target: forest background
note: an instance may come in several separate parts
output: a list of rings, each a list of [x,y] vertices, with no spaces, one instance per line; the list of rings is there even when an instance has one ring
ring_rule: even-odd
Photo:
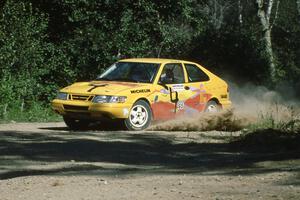
[[[286,99],[300,97],[300,0],[167,0],[161,1],[139,0],[97,0],[0,0],[0,121],[14,120],[19,121],[41,121],[54,119],[48,104],[55,96],[58,89],[76,81],[91,80],[102,72],[121,57],[155,57],[184,59],[197,62],[229,81],[233,81],[238,84],[250,83],[256,85],[263,85],[273,90],[278,90]]]

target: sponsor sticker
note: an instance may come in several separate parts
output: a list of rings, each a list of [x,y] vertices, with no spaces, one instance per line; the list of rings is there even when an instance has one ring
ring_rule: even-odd
[[[206,91],[204,85],[205,84],[200,84],[200,93],[206,93]]]
[[[131,90],[131,94],[142,93],[146,93],[150,92],[150,89],[139,89],[137,90]]]
[[[177,110],[183,110],[185,105],[183,101],[178,101],[177,104]]]
[[[160,93],[165,94],[169,94],[170,92],[169,91],[165,89],[161,89],[160,92]]]
[[[184,90],[184,85],[182,84],[176,84],[172,86],[172,91],[177,92],[184,91],[185,89]]]

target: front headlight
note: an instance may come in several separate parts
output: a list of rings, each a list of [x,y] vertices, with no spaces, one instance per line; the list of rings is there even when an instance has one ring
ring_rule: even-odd
[[[65,100],[69,99],[68,98],[68,94],[67,93],[59,92],[56,97],[56,99]]]
[[[95,103],[124,103],[126,101],[127,97],[125,96],[112,96],[102,95],[98,95],[94,97],[92,102]]]

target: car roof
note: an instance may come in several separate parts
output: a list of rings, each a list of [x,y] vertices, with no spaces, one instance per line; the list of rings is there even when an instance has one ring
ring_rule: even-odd
[[[159,63],[174,62],[178,62],[193,63],[189,61],[188,61],[173,59],[157,58],[132,58],[128,59],[123,59],[118,61],[121,62],[137,62],[154,63]]]

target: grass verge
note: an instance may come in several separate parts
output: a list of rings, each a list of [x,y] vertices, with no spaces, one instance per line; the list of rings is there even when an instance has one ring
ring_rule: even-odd
[[[300,152],[300,116],[298,111],[296,111],[294,107],[283,107],[279,108],[276,104],[274,109],[269,109],[268,112],[261,112],[256,122],[250,124],[243,132],[240,137],[234,138],[231,142],[232,147],[240,149],[241,151],[260,152],[274,153],[275,152]]]
[[[62,121],[62,118],[58,115],[52,111],[50,107],[40,103],[34,103],[30,106],[22,108],[18,107],[6,107],[5,110],[3,105],[0,105],[0,123],[21,122],[53,122]]]

